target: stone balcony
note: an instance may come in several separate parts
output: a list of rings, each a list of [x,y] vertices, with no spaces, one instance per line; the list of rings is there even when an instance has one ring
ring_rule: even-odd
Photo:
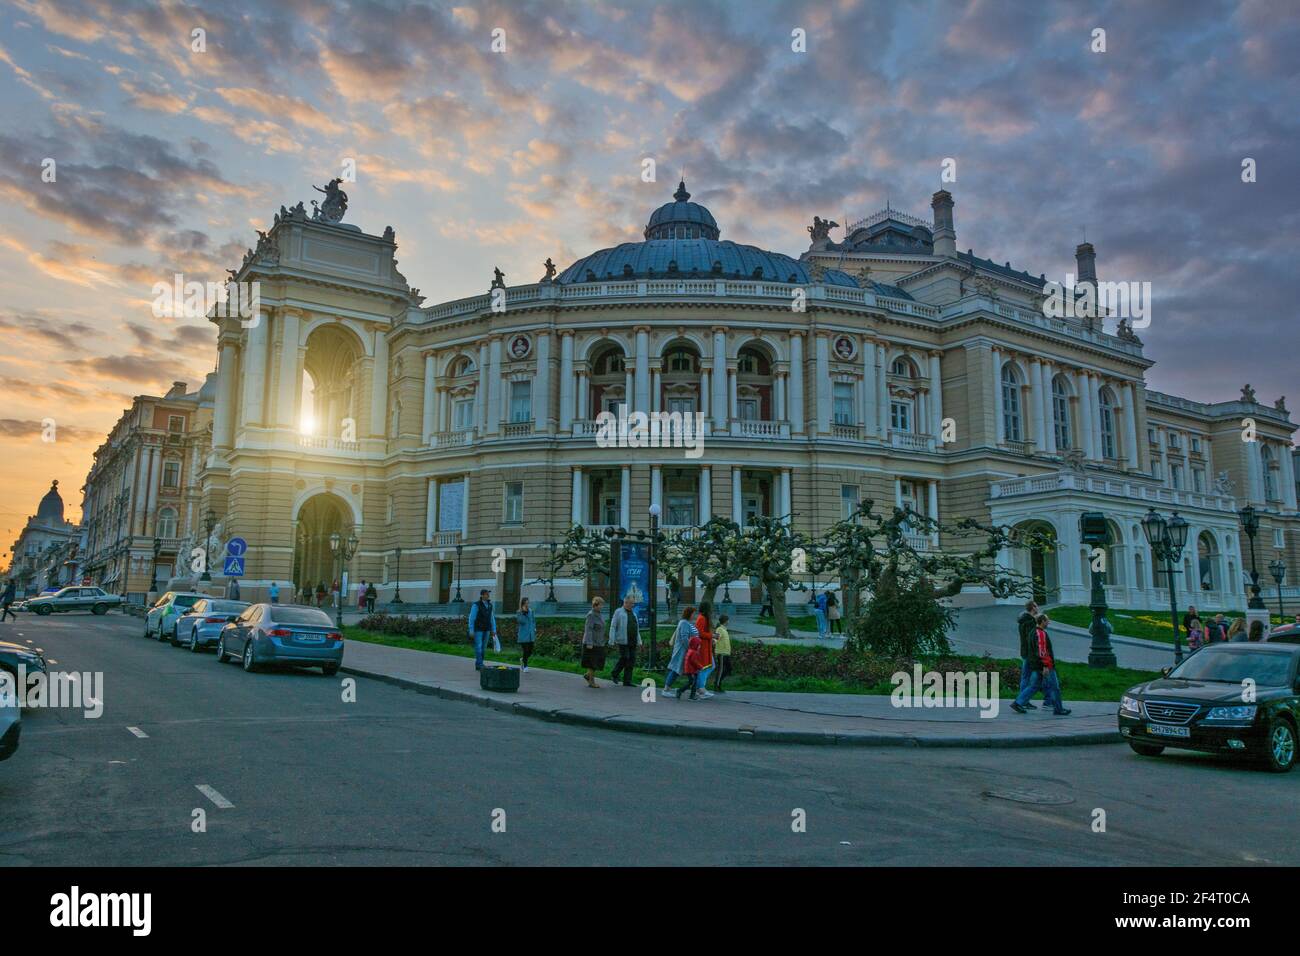
[[[1215,494],[1180,491],[1157,485],[1149,481],[1063,471],[1057,473],[993,481],[990,486],[990,498],[1001,499],[1047,494],[1059,491],[1071,491],[1111,496],[1147,504],[1152,507],[1189,508],[1235,513],[1237,503],[1233,497]]]

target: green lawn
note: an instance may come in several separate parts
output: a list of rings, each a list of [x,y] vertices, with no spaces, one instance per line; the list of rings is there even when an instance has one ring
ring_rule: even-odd
[[[1108,608],[1107,617],[1117,635],[1153,640],[1172,644],[1174,639],[1170,611],[1154,611],[1119,608]],[[1092,613],[1088,606],[1061,606],[1050,609],[1047,613],[1052,620],[1086,628],[1091,625]],[[1241,613],[1198,608],[1198,612],[1203,623],[1207,623],[1217,613],[1224,613],[1226,621],[1230,623],[1233,617],[1242,617]],[[1179,607],[1180,626],[1187,607]],[[1272,623],[1281,624],[1281,618],[1272,614]]]
[[[1090,668],[1086,664],[1061,662],[1059,668],[1064,700],[1117,701],[1122,692],[1132,685],[1159,676],[1154,672],[1118,668],[1111,670]],[[888,681],[870,686],[829,679],[792,677],[788,678],[754,678],[734,673],[725,683],[729,690],[776,692],[868,694],[888,694],[893,689]],[[474,649],[470,643],[450,643],[418,638],[395,637],[362,630],[354,625],[344,628],[346,639],[472,658]],[[584,670],[576,663],[533,655],[529,667],[579,674]],[[501,653],[489,651],[484,658],[495,662],[518,664],[520,657],[516,645],[504,643]],[[663,675],[638,668],[633,677],[638,682],[649,676],[662,685]],[[967,657],[973,671],[986,668],[990,662],[984,658]],[[1001,686],[1000,697],[1005,699],[1015,698],[1016,687]],[[660,640],[664,642],[671,632],[660,627]],[[1020,662],[1003,660],[995,663],[1002,665]],[[611,654],[610,667],[617,657]]]

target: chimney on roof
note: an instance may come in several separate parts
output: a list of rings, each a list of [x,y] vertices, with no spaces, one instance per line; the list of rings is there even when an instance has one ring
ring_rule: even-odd
[[[1092,244],[1086,241],[1076,246],[1076,284],[1087,282],[1095,287],[1097,279],[1096,272],[1096,257],[1095,250]]]
[[[183,396],[186,394],[187,384],[185,381],[174,381],[171,388],[164,397],[169,399]]]
[[[936,256],[956,256],[956,251],[953,212],[954,200],[949,192],[941,189],[933,194],[931,205],[934,216],[933,249]]]

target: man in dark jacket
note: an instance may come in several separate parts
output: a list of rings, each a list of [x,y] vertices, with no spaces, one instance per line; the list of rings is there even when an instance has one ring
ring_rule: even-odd
[[[1037,709],[1035,704],[1028,702],[1035,692],[1041,692],[1037,688],[1026,695],[1025,690],[1038,668],[1031,668],[1030,663],[1034,656],[1035,629],[1039,608],[1035,601],[1029,600],[1017,621],[1019,636],[1019,648],[1022,661],[1022,669],[1018,697],[1024,699],[1024,707],[1028,709]]]
[[[482,671],[484,664],[484,655],[489,637],[497,637],[497,628],[489,589],[482,589],[478,600],[471,606],[468,621],[469,632],[475,648],[475,668]]]
[[[0,623],[12,616],[17,621],[17,616],[12,612],[11,607],[16,598],[16,588],[14,580],[11,578],[7,583],[2,595],[0,595],[0,605],[4,609],[0,615]]]

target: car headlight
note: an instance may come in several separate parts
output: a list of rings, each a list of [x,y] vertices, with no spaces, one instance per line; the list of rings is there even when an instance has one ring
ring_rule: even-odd
[[[1257,709],[1255,705],[1236,705],[1232,706],[1216,707],[1212,708],[1206,716],[1205,720],[1245,721],[1253,720]]]
[[[1127,695],[1121,696],[1120,707],[1122,712],[1128,713],[1136,715],[1140,714],[1140,702],[1135,698]]]

